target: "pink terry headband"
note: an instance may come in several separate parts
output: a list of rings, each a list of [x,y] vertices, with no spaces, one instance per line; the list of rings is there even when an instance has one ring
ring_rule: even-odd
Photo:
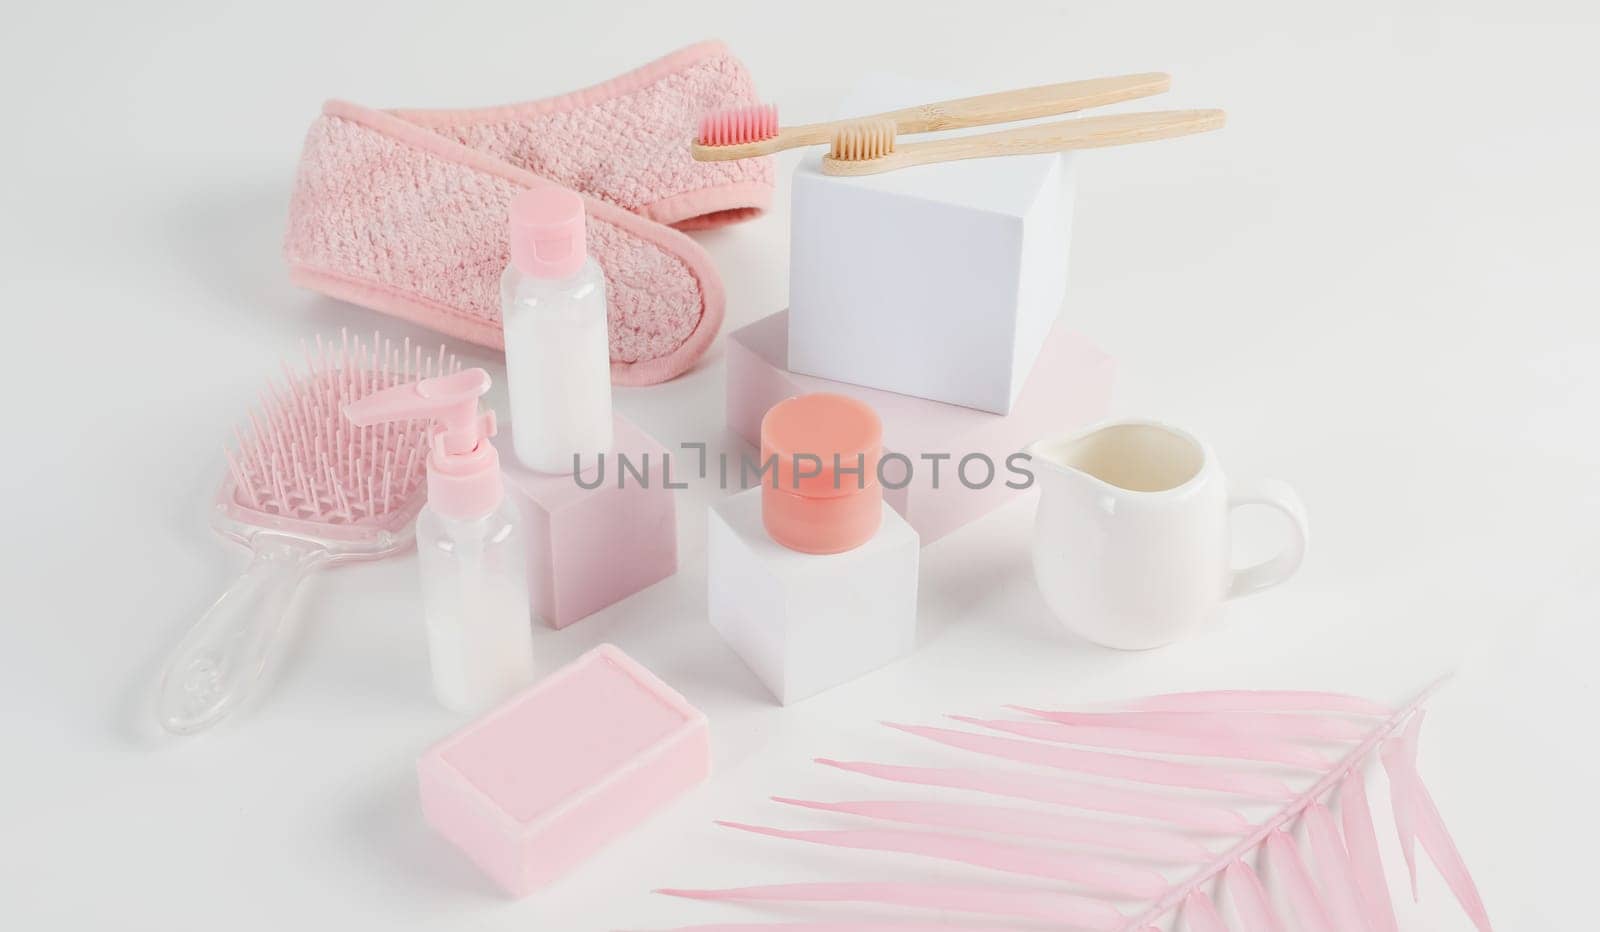
[[[329,102],[308,133],[292,195],[285,251],[293,281],[316,291],[403,318],[480,345],[503,348],[497,280],[508,259],[506,236],[508,206],[516,191],[543,184],[563,185],[585,196],[590,248],[607,277],[613,382],[624,385],[654,384],[688,370],[711,343],[723,318],[722,282],[706,251],[679,230],[711,228],[755,216],[771,202],[774,172],[771,158],[702,163],[691,160],[687,148],[702,113],[757,101],[748,71],[718,42],[688,48],[590,89],[532,103],[473,110],[374,110],[339,101]]]

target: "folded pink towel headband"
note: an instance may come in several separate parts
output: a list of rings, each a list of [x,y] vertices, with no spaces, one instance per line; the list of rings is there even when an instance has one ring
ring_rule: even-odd
[[[626,385],[654,384],[688,370],[711,343],[723,318],[722,282],[706,251],[679,230],[712,228],[755,216],[770,203],[774,172],[771,158],[701,163],[691,159],[688,145],[702,113],[757,101],[747,69],[718,42],[701,43],[587,90],[531,103],[475,110],[374,110],[339,101],[329,102],[307,136],[291,200],[285,251],[294,282],[325,294],[394,315],[481,345],[502,348],[497,280],[507,261],[506,229],[509,201],[518,190],[543,184],[563,185],[585,196],[589,219],[589,245],[607,278],[613,382]]]

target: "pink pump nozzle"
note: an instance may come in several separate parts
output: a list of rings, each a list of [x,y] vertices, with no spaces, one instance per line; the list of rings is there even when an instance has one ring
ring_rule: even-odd
[[[427,463],[429,506],[444,516],[459,519],[475,518],[492,512],[504,498],[497,453],[489,439],[498,432],[493,410],[480,414],[477,401],[492,385],[488,373],[479,367],[390,388],[345,406],[344,415],[355,426],[428,418],[437,423]]]

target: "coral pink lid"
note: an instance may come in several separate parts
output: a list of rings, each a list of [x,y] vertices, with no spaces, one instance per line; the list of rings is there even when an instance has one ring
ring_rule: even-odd
[[[761,462],[777,459],[773,477],[763,482],[763,522],[772,539],[785,546],[807,553],[834,553],[852,549],[871,538],[881,522],[882,489],[876,477],[882,442],[882,423],[871,407],[854,399],[832,393],[815,393],[786,400],[772,407],[763,418],[761,429]]]
[[[584,202],[578,194],[554,185],[543,185],[517,194],[511,201],[509,216],[510,253],[514,267],[526,276],[545,279],[564,279],[576,274],[582,267],[586,258],[585,219]]]

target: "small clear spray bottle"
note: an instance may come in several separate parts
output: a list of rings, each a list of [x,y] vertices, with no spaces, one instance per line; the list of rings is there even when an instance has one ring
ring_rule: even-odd
[[[428,499],[417,520],[417,541],[424,609],[434,687],[438,701],[453,711],[469,713],[483,710],[534,679],[526,538],[516,506],[505,495],[497,451],[489,440],[497,431],[493,411],[479,415],[478,400],[492,384],[486,371],[476,368],[383,390],[346,406],[344,415],[356,426],[428,418],[436,423],[426,461]]]

